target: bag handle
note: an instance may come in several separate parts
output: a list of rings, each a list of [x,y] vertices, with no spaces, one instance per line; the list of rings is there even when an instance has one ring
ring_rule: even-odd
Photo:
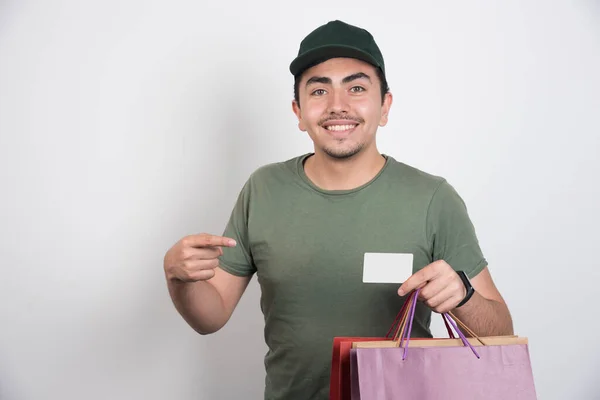
[[[442,319],[443,317],[444,324],[448,332],[449,336],[451,339],[455,339],[457,337],[455,337],[453,332],[449,324],[447,319],[443,313],[442,315]]]
[[[394,322],[394,325],[399,322],[400,325],[396,332],[394,336],[394,341],[398,341],[400,338],[400,333],[403,331],[408,315],[407,305],[411,303],[413,294],[415,295],[414,291],[409,294],[407,301],[403,305]],[[446,313],[466,332],[471,336],[479,341],[483,345],[487,344],[473,331],[457,317],[451,312]],[[441,314],[449,336],[452,340],[456,338],[450,325],[446,314]],[[385,337],[388,338],[389,334],[392,330],[393,326]]]
[[[416,296],[415,292],[411,292],[408,297],[404,303],[393,324],[386,336],[386,339],[388,339],[390,334],[394,329],[395,326],[398,325],[392,338],[393,341],[397,342],[400,338],[401,334],[405,328],[406,323],[408,315],[408,311],[407,308],[410,304],[412,300],[412,296]],[[444,318],[444,322],[450,339],[454,339],[456,338],[453,331],[448,322],[446,318]]]
[[[407,322],[408,321],[408,317],[410,313],[410,308],[408,308],[403,315],[401,321],[401,326],[394,337],[394,341],[397,342],[401,339],[401,334],[405,331]],[[413,297],[418,299],[418,293],[412,291],[405,304],[410,305],[413,301]]]
[[[418,295],[421,289],[416,289],[410,298],[410,308],[406,315],[411,314],[408,318],[408,328],[404,327],[399,344],[399,347],[404,348],[403,357],[402,359],[405,360],[407,355],[412,329],[412,324],[416,307]],[[443,318],[449,322],[459,336],[465,346],[470,348],[478,359],[480,358],[479,354],[466,338],[453,319],[454,315],[451,316],[449,313],[442,313]],[[485,345],[480,338],[475,335],[480,342]],[[466,326],[464,323],[460,322],[461,327]],[[404,341],[406,338],[406,346],[404,346]],[[472,331],[467,333],[471,334]]]
[[[482,340],[480,336],[479,336],[454,315],[451,311],[447,313],[450,317],[452,317],[455,322],[465,331],[471,336],[479,341],[482,345],[486,345],[486,343]],[[446,320],[447,316],[443,314],[443,316]]]
[[[394,334],[394,341],[400,330],[402,321],[405,317],[405,313],[406,313],[409,302],[410,297],[409,295],[409,299],[406,300],[402,306],[394,321],[392,325],[388,331],[385,337],[387,340],[394,329],[394,328],[398,323],[398,327]]]
[[[398,341],[403,330],[405,325],[408,314],[407,306],[411,303],[413,294],[414,296],[416,292],[412,291],[409,295],[395,319],[393,324],[386,336],[386,340],[392,331],[395,325],[398,324],[398,328],[397,328],[393,337],[393,341]],[[446,318],[443,316],[444,323],[450,339],[455,339],[456,337]],[[471,330],[468,334],[474,335]],[[461,322],[460,322],[461,326],[465,325]]]
[[[393,339],[394,341],[398,341],[402,332],[404,331],[406,324],[407,319],[410,309],[410,305],[412,302],[412,298],[416,294],[412,291],[406,300],[403,309],[402,317],[399,324],[399,327],[395,334]]]
[[[409,295],[385,337],[388,339],[391,332],[393,331],[395,326],[398,325],[393,336],[392,340],[396,342],[400,340],[400,336],[405,328],[406,321],[408,314],[407,306],[411,303],[413,294],[414,296],[416,292],[412,291]],[[449,314],[455,321],[458,325],[470,335],[475,338],[483,345],[486,345],[476,334],[454,315],[450,312]],[[456,338],[447,318],[443,313],[442,316],[449,338],[456,339]]]

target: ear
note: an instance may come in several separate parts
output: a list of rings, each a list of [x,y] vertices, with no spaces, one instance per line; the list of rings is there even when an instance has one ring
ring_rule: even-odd
[[[392,94],[389,91],[384,97],[384,99],[382,107],[382,112],[379,124],[382,127],[386,125],[388,121],[389,112],[392,104],[393,98]]]
[[[292,108],[294,113],[298,119],[298,127],[300,131],[306,132],[306,127],[302,119],[302,116],[300,107],[298,103],[294,100],[292,102]]]

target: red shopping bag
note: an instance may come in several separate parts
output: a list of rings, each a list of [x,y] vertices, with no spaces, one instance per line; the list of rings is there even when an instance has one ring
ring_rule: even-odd
[[[352,343],[356,341],[377,341],[392,340],[392,338],[386,337],[374,337],[370,338],[360,337],[334,337],[330,382],[330,400],[350,400],[350,351],[352,347]]]

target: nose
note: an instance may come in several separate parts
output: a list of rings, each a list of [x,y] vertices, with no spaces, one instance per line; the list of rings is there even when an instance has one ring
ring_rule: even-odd
[[[346,113],[349,111],[349,107],[346,94],[345,94],[344,90],[337,89],[333,89],[330,96],[329,95],[328,112],[331,114],[342,113]]]

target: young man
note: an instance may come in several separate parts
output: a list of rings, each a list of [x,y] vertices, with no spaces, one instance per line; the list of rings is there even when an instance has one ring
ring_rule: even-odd
[[[509,312],[491,277],[463,202],[452,186],[442,178],[430,175],[379,153],[376,144],[376,130],[387,123],[392,97],[387,88],[383,58],[370,32],[338,21],[333,21],[316,29],[304,39],[290,69],[296,80],[293,108],[302,131],[306,131],[314,143],[314,153],[260,168],[252,174],[242,189],[223,236],[204,234],[185,237],[166,253],[164,264],[169,290],[176,308],[191,327],[201,334],[215,333],[227,322],[255,272],[262,291],[261,305],[265,319],[265,338],[269,349],[265,359],[267,373],[265,399],[328,399],[332,338],[336,336],[384,336],[409,292],[420,286],[420,299],[413,327],[413,336],[430,337],[429,325],[432,311],[443,312],[451,310],[479,335],[512,335],[512,324]],[[411,253],[414,257],[414,274],[400,286],[391,284],[363,284],[362,279],[363,256],[367,252]]]

